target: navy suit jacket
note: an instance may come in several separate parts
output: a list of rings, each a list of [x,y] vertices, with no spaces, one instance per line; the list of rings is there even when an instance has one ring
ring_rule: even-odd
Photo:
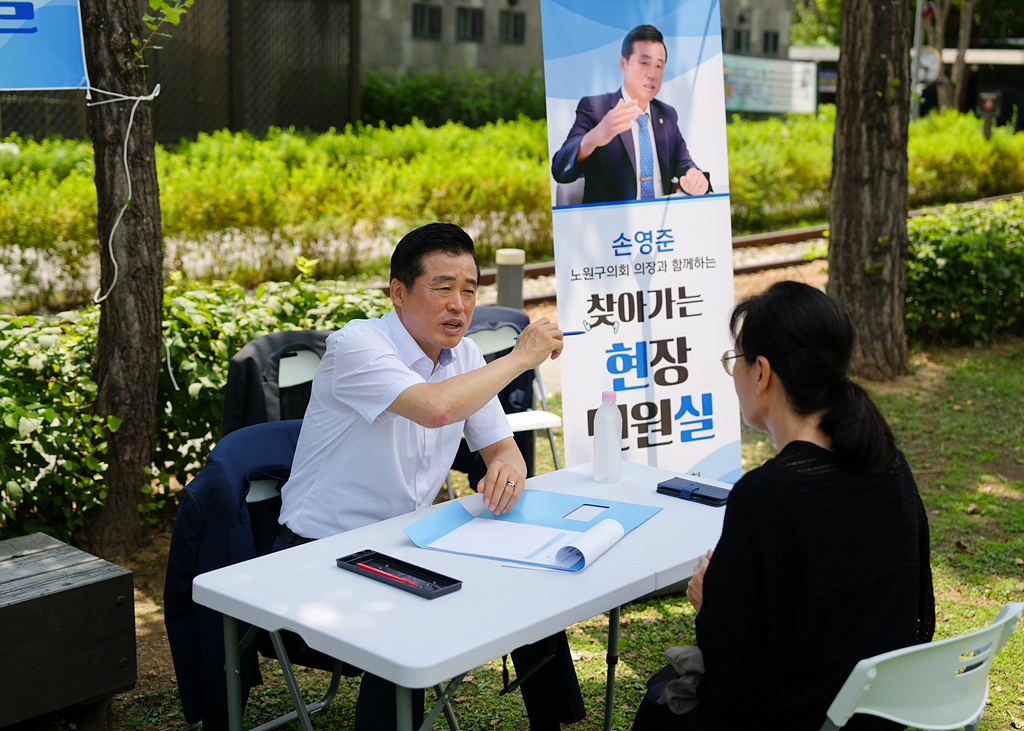
[[[222,614],[192,601],[192,582],[196,575],[249,559],[268,551],[278,531],[279,498],[249,505],[245,501],[251,480],[266,479],[287,480],[302,420],[267,422],[231,432],[218,442],[201,471],[182,491],[169,552],[164,594],[165,622],[185,718],[190,724],[202,720],[206,731],[227,729],[227,706]],[[255,643],[250,643],[241,657],[243,704],[251,684],[261,683]],[[239,633],[244,634],[248,627],[240,622]]]
[[[620,90],[606,94],[581,98],[576,111],[576,120],[565,142],[552,160],[552,175],[558,183],[570,183],[584,175],[585,183],[583,202],[588,203],[635,200],[637,196],[635,154],[632,133],[628,129],[604,146],[598,148],[583,162],[576,161],[582,137],[597,125],[622,97]],[[678,117],[674,108],[655,99],[649,104],[664,195],[675,193],[672,177],[681,178],[689,168],[696,166],[690,157],[678,126]]]

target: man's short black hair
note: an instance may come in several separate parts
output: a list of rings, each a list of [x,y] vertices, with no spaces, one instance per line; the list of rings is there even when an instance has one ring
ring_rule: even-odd
[[[667,47],[665,46],[663,34],[654,26],[649,24],[634,27],[624,38],[621,49],[621,55],[628,60],[631,56],[633,52],[633,46],[636,41],[650,41],[660,43],[665,49],[667,61]]]
[[[392,256],[390,274],[392,280],[397,279],[409,289],[413,287],[416,279],[424,273],[423,257],[438,251],[443,251],[451,255],[459,256],[466,254],[473,256],[476,267],[478,282],[480,277],[480,269],[475,256],[475,248],[472,238],[457,225],[446,223],[431,223],[410,232],[403,237],[396,247]]]

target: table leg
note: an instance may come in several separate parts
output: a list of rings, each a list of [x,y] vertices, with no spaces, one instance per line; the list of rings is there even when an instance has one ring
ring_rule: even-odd
[[[225,614],[223,619],[225,650],[225,669],[227,689],[227,696],[229,731],[242,731],[242,722],[243,710],[240,671],[240,653],[238,643],[238,623],[236,619]]]
[[[396,684],[397,722],[397,731],[413,731],[412,704],[412,696],[411,689]]]
[[[609,613],[609,627],[607,657],[607,669],[606,692],[604,726],[605,731],[611,731],[612,727],[615,689],[615,667],[618,661],[618,646],[620,623],[620,607],[615,607]]]

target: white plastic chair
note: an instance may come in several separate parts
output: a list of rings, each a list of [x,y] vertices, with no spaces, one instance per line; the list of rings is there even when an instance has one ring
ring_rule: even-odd
[[[315,351],[302,349],[282,354],[279,361],[278,384],[279,388],[286,388],[312,381],[321,359]]]
[[[870,714],[908,726],[935,731],[964,728],[968,731],[976,731],[988,696],[988,673],[993,660],[1021,617],[1024,603],[1008,603],[988,627],[955,638],[907,647],[862,660],[854,668],[828,710],[821,731],[833,731],[843,727],[855,713]]]
[[[539,368],[535,368],[533,383],[534,395],[541,408],[506,414],[513,432],[543,430],[547,432],[556,470],[561,469],[553,428],[562,426],[561,417],[547,411],[546,395]],[[478,345],[485,356],[511,348],[515,345],[515,339],[519,333],[512,327],[507,325],[491,330],[480,330],[466,335]]]

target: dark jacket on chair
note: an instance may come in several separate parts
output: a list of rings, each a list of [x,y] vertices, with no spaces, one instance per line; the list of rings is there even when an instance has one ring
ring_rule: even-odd
[[[197,575],[267,553],[279,526],[280,498],[248,505],[245,501],[251,480],[288,478],[302,420],[268,422],[232,432],[220,440],[199,474],[184,488],[172,536],[164,594],[165,622],[185,718],[190,724],[202,720],[206,731],[227,728],[227,712],[223,621],[220,613],[192,602],[192,582]],[[261,684],[255,643],[251,643],[241,657],[243,700],[251,684]],[[240,637],[249,627],[239,625]]]
[[[303,418],[310,395],[310,383],[300,384],[291,388],[279,389],[278,378],[280,359],[283,354],[300,350],[311,350],[322,358],[325,351],[325,342],[331,331],[301,330],[274,332],[255,338],[238,351],[230,360],[223,404],[222,436],[245,426],[267,422]]]

